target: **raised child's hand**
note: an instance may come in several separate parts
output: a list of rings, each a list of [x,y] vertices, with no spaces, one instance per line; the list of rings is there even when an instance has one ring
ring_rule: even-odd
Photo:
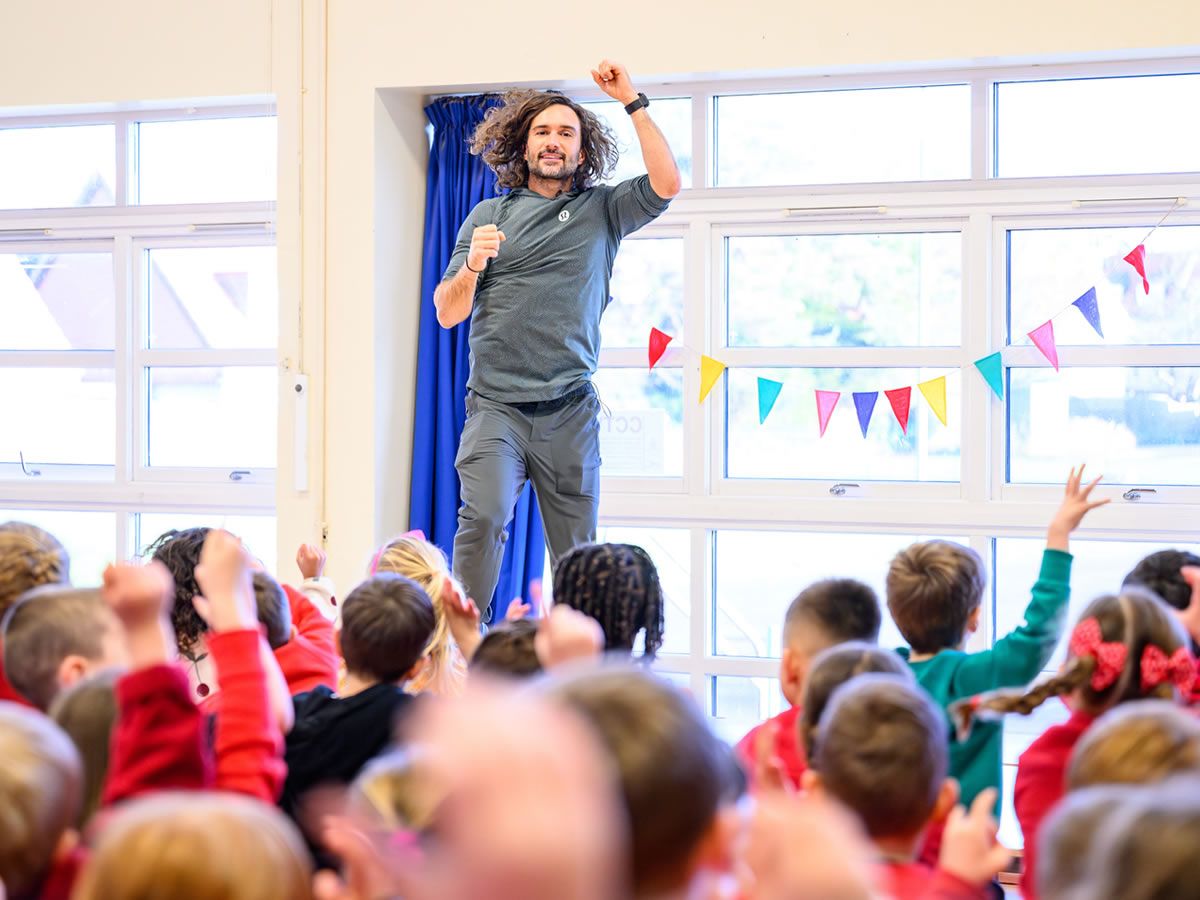
[[[214,529],[207,534],[195,572],[196,580],[207,603],[204,613],[214,631],[238,630],[257,627],[257,613],[251,577],[252,561],[244,547],[236,537],[225,531]]]
[[[125,563],[108,566],[104,572],[102,594],[105,601],[120,622],[129,654],[131,667],[135,669],[173,661],[177,655],[176,639],[170,623],[170,615],[175,593],[172,578],[164,565],[156,560],[144,565]]]
[[[535,651],[544,668],[548,669],[576,660],[598,657],[603,651],[605,645],[603,631],[596,620],[568,606],[556,604],[548,615],[541,619],[535,639]]]
[[[305,543],[301,545],[297,552],[296,563],[304,579],[315,579],[321,577],[328,556],[323,549],[317,545]]]
[[[973,800],[969,814],[961,804],[952,809],[946,823],[939,855],[939,867],[972,885],[981,885],[989,881],[1006,867],[1012,859],[1011,853],[996,841],[997,824],[992,814],[996,799],[996,790],[988,787]]]
[[[1100,481],[1102,476],[1098,476],[1085,486],[1081,487],[1085,465],[1080,465],[1077,471],[1072,467],[1065,489],[1062,504],[1049,525],[1047,543],[1048,548],[1066,551],[1069,547],[1069,535],[1077,528],[1086,514],[1090,511],[1111,502],[1108,498],[1095,501],[1090,500],[1091,494]]]

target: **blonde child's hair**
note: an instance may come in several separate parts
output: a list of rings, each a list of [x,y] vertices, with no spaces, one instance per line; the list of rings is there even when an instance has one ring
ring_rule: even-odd
[[[437,546],[417,536],[406,534],[389,541],[376,554],[372,561],[369,574],[380,572],[393,572],[411,579],[424,589],[432,601],[435,615],[435,629],[424,651],[429,660],[426,668],[408,683],[407,690],[412,693],[428,692],[437,695],[460,695],[465,685],[468,666],[452,637],[444,607],[444,584],[448,579],[451,592],[461,593],[461,586],[451,576],[446,556]]]
[[[0,880],[13,898],[37,894],[38,887],[50,866],[61,838],[75,823],[81,803],[82,777],[79,755],[68,736],[43,714],[12,703],[0,702],[0,803]]]
[[[32,589],[43,585],[69,583],[70,560],[66,550],[54,536],[39,527],[24,522],[11,521],[0,524],[0,617],[4,614],[18,597]]]
[[[423,831],[432,822],[438,801],[436,783],[422,765],[422,755],[418,745],[382,754],[367,764],[351,784],[347,798],[351,810],[372,821],[377,827],[390,831]]]
[[[151,900],[162,896],[185,900],[311,900],[312,863],[298,830],[278,810],[246,796],[199,792],[169,792],[130,802],[107,823],[74,891],[72,900]]]
[[[1173,775],[1187,773],[1200,774],[1200,720],[1175,703],[1162,700],[1145,700],[1124,704],[1106,713],[1083,736],[1073,752],[1066,776],[1068,790],[1101,784],[1147,784],[1161,781]]]

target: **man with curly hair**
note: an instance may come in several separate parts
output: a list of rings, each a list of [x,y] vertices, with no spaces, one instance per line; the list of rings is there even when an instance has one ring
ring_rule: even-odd
[[[599,400],[590,380],[598,365],[601,317],[609,301],[609,278],[621,239],[661,215],[682,184],[674,156],[623,65],[605,60],[590,74],[604,93],[623,104],[636,129],[647,174],[611,186],[600,184],[619,157],[612,133],[595,114],[557,92],[513,91],[489,113],[473,135],[471,151],[484,159],[508,193],[478,203],[459,231],[456,247],[434,297],[439,323],[447,329],[470,318],[471,365],[466,403],[468,416],[455,463],[461,482],[461,503],[453,556],[454,571],[472,597],[489,604],[498,579],[507,525],[526,480],[534,484],[552,557],[556,560],[574,546],[595,541],[599,492]]]

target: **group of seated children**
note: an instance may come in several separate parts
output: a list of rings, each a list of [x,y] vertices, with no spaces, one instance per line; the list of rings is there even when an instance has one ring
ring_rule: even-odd
[[[1057,674],[1038,680],[1064,633],[1072,562],[1068,538],[1098,501],[1079,470],[1069,477],[1021,625],[976,653],[964,649],[983,619],[984,565],[972,549],[932,540],[901,550],[886,573],[886,606],[908,646],[895,652],[878,646],[882,607],[871,587],[842,577],[801,589],[785,614],[779,685],[790,707],[730,748],[717,737],[693,697],[652,671],[663,640],[665,600],[653,562],[642,548],[618,544],[578,546],[556,562],[549,610],[534,591],[484,633],[480,605],[465,595],[440,550],[413,531],[375,551],[364,579],[343,597],[323,575],[324,552],[301,546],[295,586],[266,573],[234,535],[202,528],[167,532],[149,550],[150,562],[110,565],[99,588],[71,587],[68,553],[51,534],[25,523],[0,524],[0,898],[100,900],[496,900],[989,898],[1014,860],[997,841],[1003,718],[1057,699],[1070,711],[1020,756],[1012,802],[1024,836],[1020,891],[1043,900],[1191,897],[1200,878],[1200,724],[1189,708],[1198,681],[1193,642],[1200,638],[1200,560],[1171,550],[1144,559],[1115,594],[1094,598],[1070,627],[1067,656]]]

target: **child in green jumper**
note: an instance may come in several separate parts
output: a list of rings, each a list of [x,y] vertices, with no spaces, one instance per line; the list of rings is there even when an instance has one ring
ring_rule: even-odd
[[[907,659],[919,684],[945,709],[954,701],[999,688],[1025,686],[1043,670],[1061,635],[1068,602],[1071,562],[1068,538],[1089,511],[1110,501],[1089,499],[1100,478],[1082,487],[1083,466],[1070,471],[1063,502],[1050,524],[1040,572],[1022,625],[995,642],[991,649],[970,654],[962,651],[967,637],[978,628],[984,584],[983,564],[974,550],[939,540],[915,544],[900,552],[891,563],[887,579],[887,605],[895,623],[911,648],[898,651]],[[963,802],[969,805],[988,786],[1000,790],[1002,731],[1001,723],[978,723],[965,740],[951,740],[949,773],[960,781]]]

